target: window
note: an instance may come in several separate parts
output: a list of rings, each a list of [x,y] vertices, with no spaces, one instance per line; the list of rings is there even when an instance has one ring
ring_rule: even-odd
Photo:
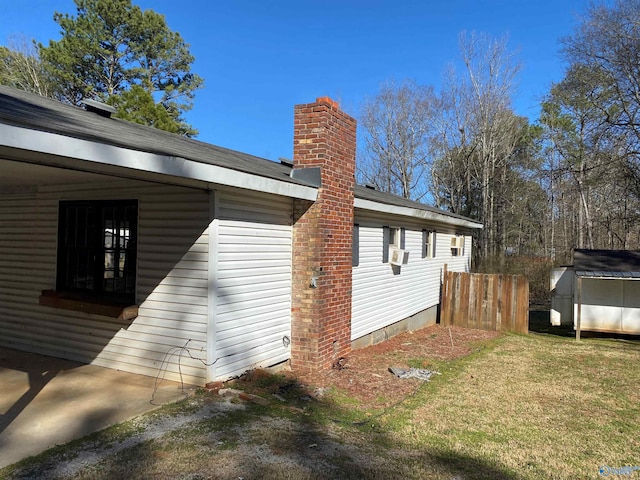
[[[435,258],[436,254],[436,248],[435,250],[436,242],[436,232],[434,231],[422,230],[422,258]]]
[[[452,256],[464,256],[464,249],[465,237],[462,235],[456,235],[451,238],[451,248]]]
[[[389,263],[389,253],[391,249],[405,249],[405,228],[399,228],[384,226],[383,229],[383,248],[382,263]]]
[[[100,298],[118,303],[135,303],[137,226],[137,200],[125,201],[60,201],[57,276],[56,290],[60,292],[76,292],[92,298]]]

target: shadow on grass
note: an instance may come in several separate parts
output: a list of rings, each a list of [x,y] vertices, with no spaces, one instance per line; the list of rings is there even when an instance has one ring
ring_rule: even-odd
[[[530,310],[529,315],[529,331],[541,334],[552,335],[567,338],[575,338],[575,332],[572,325],[552,326],[550,320],[550,310],[546,309],[544,310]]]
[[[530,310],[529,315],[529,331],[536,333],[561,337],[566,338],[576,338],[576,333],[572,324],[567,325],[555,326],[551,325],[550,318],[550,310]],[[622,341],[626,341],[636,343],[640,343],[640,335],[635,335],[619,333],[603,332],[596,332],[581,330],[581,338],[588,339],[610,339]]]
[[[404,441],[390,430],[385,430],[384,422],[348,402],[338,401],[303,384],[294,376],[263,374],[255,378],[237,381],[232,387],[268,400],[267,404],[231,400],[233,408],[226,408],[218,395],[202,392],[182,403],[185,416],[193,413],[192,406],[195,401],[207,415],[149,440],[131,442],[131,433],[118,440],[109,429],[87,439],[74,442],[66,451],[64,446],[30,459],[6,477],[0,471],[0,478],[48,478],[53,471],[59,472],[55,478],[65,478],[59,461],[73,461],[78,452],[99,451],[101,441],[106,445],[122,444],[122,448],[102,458],[68,471],[74,479],[151,478],[161,479],[186,478],[191,480],[241,478],[313,480],[328,479],[421,479],[425,478],[478,480],[483,479],[517,480],[521,477],[496,463],[462,453],[442,445],[417,444],[413,441]],[[182,410],[173,405],[163,411],[165,416],[175,415]],[[148,418],[150,423],[157,424],[161,409]],[[384,416],[395,414],[391,409]]]

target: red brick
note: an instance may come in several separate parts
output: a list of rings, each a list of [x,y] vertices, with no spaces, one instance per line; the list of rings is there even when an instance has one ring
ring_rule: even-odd
[[[292,316],[292,368],[305,371],[315,371],[329,368],[336,359],[349,353],[351,330],[351,243],[353,223],[353,210],[356,139],[356,121],[340,110],[336,102],[327,97],[321,97],[311,104],[296,106],[294,120],[294,168],[320,167],[322,183],[317,200],[314,204],[302,200],[294,202],[293,255],[294,259],[293,272]],[[317,278],[317,289],[309,288],[313,273]]]

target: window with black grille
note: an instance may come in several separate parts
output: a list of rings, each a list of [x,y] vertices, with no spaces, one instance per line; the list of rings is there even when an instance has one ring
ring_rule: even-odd
[[[64,292],[76,292],[117,302],[135,303],[137,231],[137,215],[138,205],[136,200],[101,201],[61,201],[59,212],[59,231],[56,290]]]

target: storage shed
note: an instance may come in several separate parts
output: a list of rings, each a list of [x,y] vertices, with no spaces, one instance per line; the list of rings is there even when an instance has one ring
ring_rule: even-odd
[[[579,336],[580,331],[590,331],[640,335],[640,251],[620,250],[597,250],[575,249],[572,266],[555,269],[552,273],[552,309],[551,320],[553,325],[572,323]],[[570,309],[566,304],[566,298],[571,298]]]

